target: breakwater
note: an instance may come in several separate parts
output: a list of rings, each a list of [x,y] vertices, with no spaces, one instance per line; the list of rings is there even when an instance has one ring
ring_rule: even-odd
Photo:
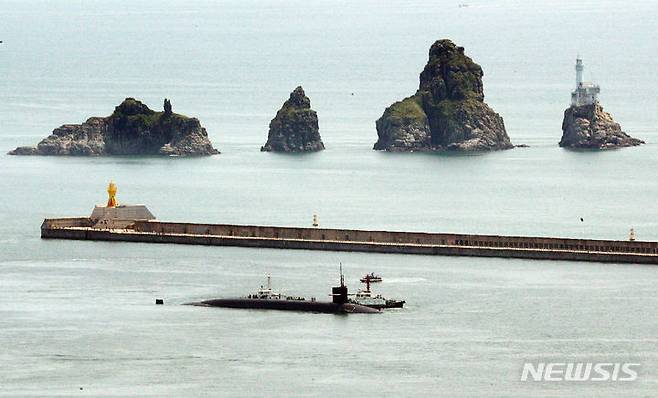
[[[186,244],[267,248],[367,252],[411,254],[494,257],[649,264],[658,264],[658,242],[558,238],[413,232],[379,231],[244,225],[180,223],[155,221],[133,221],[119,228],[100,228],[89,218],[75,218],[45,219],[41,228],[41,237],[45,239],[63,239]]]

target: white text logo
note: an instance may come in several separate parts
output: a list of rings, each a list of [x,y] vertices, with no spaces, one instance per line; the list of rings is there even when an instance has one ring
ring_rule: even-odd
[[[594,381],[618,381],[625,382],[637,380],[639,363],[605,362],[540,362],[534,363],[528,362],[524,364],[521,377],[521,381],[544,381],[559,382],[564,381],[571,382]]]

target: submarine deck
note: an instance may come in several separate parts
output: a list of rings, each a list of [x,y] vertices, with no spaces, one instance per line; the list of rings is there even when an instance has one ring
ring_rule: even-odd
[[[339,304],[328,302],[297,300],[267,300],[236,298],[227,298],[223,299],[212,299],[190,304],[195,306],[214,307],[241,309],[252,309],[275,310],[296,311],[322,313],[381,313],[377,309],[349,303]]]

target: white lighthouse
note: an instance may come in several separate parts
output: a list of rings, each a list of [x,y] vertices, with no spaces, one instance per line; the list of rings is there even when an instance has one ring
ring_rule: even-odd
[[[580,106],[591,105],[597,102],[597,97],[600,92],[600,87],[597,85],[590,82],[584,82],[583,79],[584,66],[581,58],[577,56],[575,70],[576,68],[576,88],[571,94],[571,106]]]
[[[584,66],[580,57],[578,57],[577,56],[575,70],[576,68],[576,88],[578,88],[583,82],[583,74]]]

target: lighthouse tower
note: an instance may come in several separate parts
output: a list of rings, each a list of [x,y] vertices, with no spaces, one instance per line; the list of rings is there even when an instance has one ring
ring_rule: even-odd
[[[576,88],[580,87],[583,82],[583,76],[584,66],[581,58],[577,56],[575,70],[576,68]]]
[[[598,95],[600,92],[600,87],[597,85],[590,82],[584,82],[583,79],[584,66],[581,58],[577,57],[575,66],[576,72],[576,88],[571,94],[571,106],[583,106],[595,104],[598,100]]]

